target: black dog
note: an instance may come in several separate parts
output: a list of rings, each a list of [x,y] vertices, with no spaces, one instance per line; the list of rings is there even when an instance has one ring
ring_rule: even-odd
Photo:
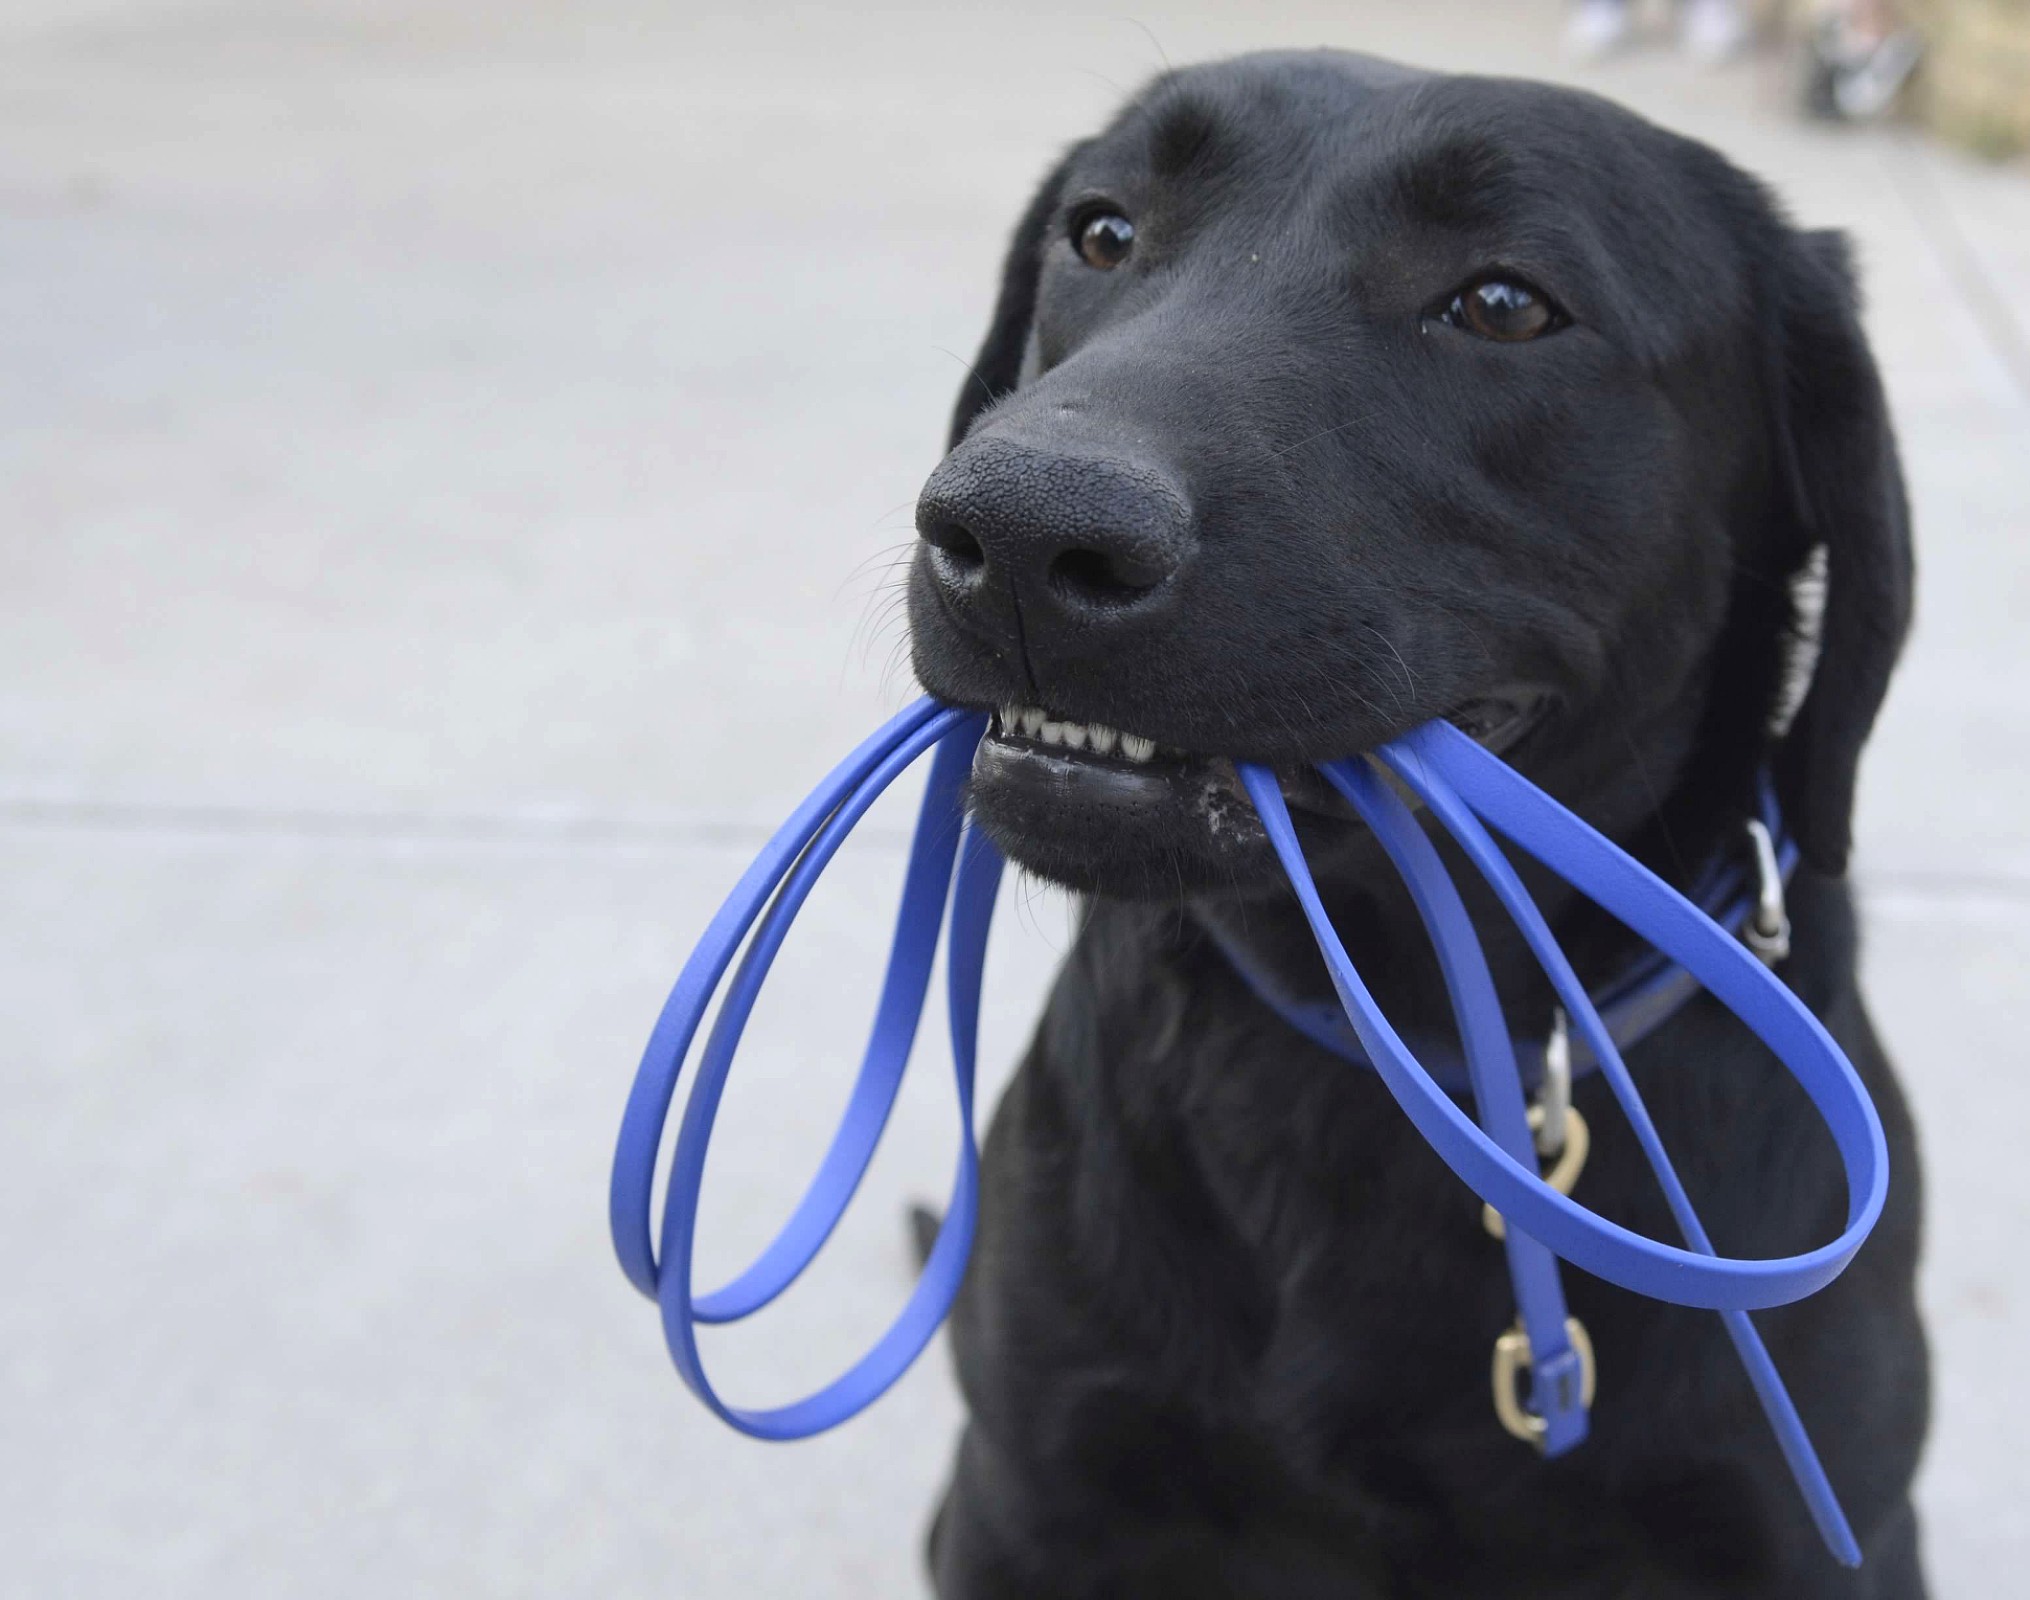
[[[1910,1482],[1926,1424],[1927,1360],[1913,1293],[1920,1192],[1907,1114],[1859,1000],[1846,861],[1857,762],[1907,625],[1912,563],[1896,453],[1840,240],[1788,227],[1763,189],[1712,152],[1587,95],[1518,82],[1430,76],[1348,54],[1260,55],[1165,76],[1051,172],[1017,227],[991,329],[922,502],[909,594],[917,674],[944,699],[999,712],[974,767],[972,811],[1013,861],[1086,894],[1084,922],[1032,1049],[992,1125],[979,1244],[952,1329],[970,1416],[930,1552],[943,1597],[1920,1596]],[[1504,1434],[1489,1408],[1489,1348],[1514,1315],[1507,1276],[1472,1197],[1423,1144],[1374,1077],[1308,1043],[1253,996],[1211,935],[1241,942],[1298,993],[1328,995],[1323,969],[1232,773],[1231,757],[1281,770],[1338,928],[1400,1029],[1443,1030],[1450,1014],[1422,926],[1371,835],[1294,772],[1449,715],[1675,883],[1738,843],[1765,765],[1805,858],[1790,893],[1795,949],[1780,973],[1843,1043],[1884,1113],[1895,1175],[1887,1214],[1848,1272],[1819,1296],[1758,1318],[1867,1553],[1857,1573],[1824,1553],[1715,1315],[1656,1305],[1567,1270],[1568,1293],[1599,1354],[1591,1440],[1553,1461]],[[1721,1251],[1786,1255],[1837,1234],[1846,1198],[1836,1155],[1801,1093],[1735,1021],[1702,995],[1634,1051],[1630,1064]],[[1577,1198],[1654,1237],[1677,1237],[1635,1145],[1596,1077],[1579,1086],[1596,1138]],[[1550,880],[1529,880],[1589,984],[1625,969],[1634,941]],[[1549,1027],[1553,998],[1491,900],[1470,898],[1515,1027]],[[1800,575],[1823,576],[1820,617],[1799,624]]]

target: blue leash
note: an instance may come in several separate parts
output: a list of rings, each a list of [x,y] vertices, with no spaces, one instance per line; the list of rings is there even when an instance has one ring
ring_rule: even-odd
[[[650,1037],[624,1115],[612,1176],[609,1214],[616,1251],[631,1282],[659,1302],[666,1340],[681,1377],[710,1410],[741,1431],[773,1441],[804,1437],[836,1425],[873,1403],[908,1367],[943,1322],[963,1275],[977,1213],[979,1162],[971,1126],[984,952],[1002,863],[993,846],[964,820],[960,791],[986,719],[925,698],[868,738],[790,817],[739,881],[683,969]],[[1558,1259],[1650,1298],[1719,1311],[1822,1537],[1838,1560],[1855,1566],[1861,1554],[1815,1452],[1747,1312],[1793,1302],[1824,1286],[1844,1268],[1880,1215],[1888,1180],[1886,1142],[1866,1090],[1821,1024],[1730,931],[1449,724],[1434,721],[1379,749],[1377,759],[1420,799],[1487,880],[1542,966],[1592,1063],[1606,1077],[1662,1187],[1687,1249],[1639,1236],[1580,1206],[1540,1176],[1524,1091],[1525,1064],[1511,1038],[1476,934],[1449,874],[1411,811],[1364,757],[1323,764],[1318,770],[1360,812],[1402,874],[1437,950],[1460,1031],[1476,1123],[1382,1016],[1326,916],[1273,774],[1243,763],[1238,771],[1305,913],[1362,1056],[1438,1154],[1500,1217],[1521,1326],[1495,1347],[1496,1406],[1506,1425],[1555,1455],[1583,1440],[1594,1366],[1583,1328],[1565,1313]],[[1786,1064],[1829,1126],[1845,1170],[1850,1205],[1843,1233],[1813,1251],[1773,1260],[1716,1256],[1623,1063],[1614,1030],[1587,995],[1487,824],[1619,918],[1733,1010]],[[926,751],[934,754],[912,844],[893,946],[852,1100],[816,1175],[782,1232],[745,1271],[719,1290],[697,1294],[690,1279],[705,1152],[739,1038],[784,937],[818,877],[876,797]],[[772,1409],[735,1408],[715,1392],[700,1363],[695,1328],[745,1317],[776,1299],[814,1259],[854,1195],[886,1124],[915,1036],[941,931],[947,942],[947,999],[961,1122],[959,1161],[943,1224],[914,1291],[888,1331],[841,1377],[804,1399]],[[652,1201],[659,1150],[684,1058],[743,941],[679,1123],[658,1231]],[[1512,1387],[1526,1368],[1532,1377],[1527,1408]]]

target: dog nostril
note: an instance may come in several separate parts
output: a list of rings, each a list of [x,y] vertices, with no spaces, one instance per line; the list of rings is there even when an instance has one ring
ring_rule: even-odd
[[[1050,581],[1060,594],[1095,605],[1124,605],[1133,602],[1168,576],[1168,567],[1122,554],[1089,549],[1071,549],[1058,554],[1049,567]]]
[[[920,536],[944,556],[949,566],[958,573],[970,575],[985,566],[985,555],[977,539],[964,526],[951,522],[934,522],[920,528]]]

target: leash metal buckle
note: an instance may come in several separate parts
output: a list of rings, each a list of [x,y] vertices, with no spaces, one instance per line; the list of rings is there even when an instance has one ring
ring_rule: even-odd
[[[1549,1425],[1545,1418],[1527,1409],[1520,1396],[1520,1380],[1533,1364],[1529,1338],[1519,1322],[1495,1341],[1492,1364],[1493,1405],[1501,1425],[1509,1434],[1542,1450]],[[1594,1352],[1586,1328],[1576,1317],[1567,1317],[1565,1324],[1566,1337],[1577,1359],[1578,1405],[1589,1411],[1595,1398],[1597,1376]]]
[[[1768,966],[1773,967],[1789,957],[1791,946],[1791,927],[1787,912],[1785,888],[1771,832],[1760,818],[1750,818],[1745,824],[1755,859],[1757,889],[1755,906],[1740,933],[1745,945]]]
[[[1554,1161],[1543,1181],[1560,1194],[1570,1195],[1583,1170],[1590,1151],[1590,1131],[1584,1118],[1571,1103],[1572,1071],[1568,1020],[1563,1007],[1556,1007],[1544,1051],[1544,1078],[1535,1102],[1528,1108],[1528,1122],[1539,1157]],[[1505,1223],[1497,1209],[1484,1202],[1482,1220],[1485,1231],[1496,1240],[1505,1239]]]

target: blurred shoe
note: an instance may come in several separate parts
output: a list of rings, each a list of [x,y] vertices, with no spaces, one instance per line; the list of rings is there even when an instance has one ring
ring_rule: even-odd
[[[1564,35],[1564,47],[1569,54],[1583,60],[1598,60],[1614,52],[1627,43],[1633,32],[1633,7],[1628,0],[1580,0],[1569,15]]]
[[[1887,35],[1864,53],[1835,69],[1832,78],[1832,98],[1840,116],[1851,121],[1871,120],[1887,111],[1922,55],[1922,46],[1915,33],[1904,31]]]
[[[1736,0],[1685,0],[1684,14],[1678,25],[1678,37],[1688,55],[1703,66],[1714,67],[1731,60],[1747,48],[1752,31]]]
[[[1890,109],[1924,51],[1921,38],[1905,29],[1874,38],[1831,18],[1814,32],[1806,59],[1804,98],[1807,113],[1827,120],[1866,121],[1880,116]]]

